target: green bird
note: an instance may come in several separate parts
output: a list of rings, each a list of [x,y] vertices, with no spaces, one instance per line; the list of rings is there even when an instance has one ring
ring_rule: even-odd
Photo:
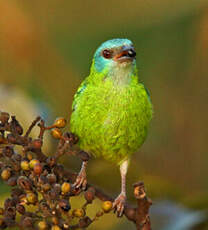
[[[121,193],[114,201],[113,206],[116,211],[118,216],[122,215],[126,199],[126,176],[129,162],[133,153],[135,153],[143,143],[147,135],[149,124],[153,113],[151,100],[148,93],[143,84],[139,81],[136,63],[136,53],[132,42],[127,39],[113,39],[105,42],[96,50],[92,62],[90,74],[82,83],[75,94],[72,109],[72,113],[70,123],[72,132],[76,134],[79,138],[79,147],[93,156],[98,157],[102,157],[120,167],[121,181]],[[86,176],[86,168],[87,162],[83,162],[83,164],[74,186],[85,188],[87,183]]]

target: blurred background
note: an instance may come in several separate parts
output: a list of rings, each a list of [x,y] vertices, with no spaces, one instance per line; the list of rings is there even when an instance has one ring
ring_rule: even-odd
[[[207,125],[208,116],[208,0],[132,0],[98,1],[94,0],[86,1],[51,0],[39,1],[15,0],[11,1],[0,1],[0,109],[16,115],[27,127],[37,114],[43,116],[49,125],[56,116],[64,116],[69,120],[73,96],[82,80],[88,75],[93,53],[102,42],[109,39],[118,37],[131,39],[135,45],[137,52],[137,62],[140,78],[150,92],[155,111],[148,138],[139,152],[134,155],[128,174],[128,198],[130,202],[134,203],[132,184],[139,180],[143,180],[146,186],[147,192],[153,201],[151,210],[152,226],[154,230],[203,230],[208,229],[208,157],[207,143],[208,131]],[[108,163],[98,159],[90,161],[88,169],[88,180],[92,183],[98,185],[110,194],[116,196],[120,190],[120,181],[119,170]],[[89,228],[89,230],[103,229],[113,230],[124,229],[133,230],[134,226],[123,217],[121,221],[110,214],[105,216]],[[73,158],[66,158],[64,163],[74,170],[78,170],[81,162]],[[8,188],[0,183],[0,194],[2,199],[7,196]],[[53,141],[48,138],[47,152],[52,152]]]

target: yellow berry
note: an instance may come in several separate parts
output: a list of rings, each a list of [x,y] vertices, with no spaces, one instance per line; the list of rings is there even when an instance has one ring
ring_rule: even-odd
[[[84,216],[85,214],[84,210],[82,209],[75,209],[74,211],[73,209],[73,214],[75,217],[79,217],[79,218]]]
[[[30,153],[27,153],[27,159],[31,161],[33,157],[34,156]]]
[[[29,163],[28,161],[22,161],[21,164],[21,168],[26,171],[30,170]]]
[[[2,179],[4,180],[8,180],[9,179],[11,175],[11,171],[8,169],[4,169],[1,174]]]
[[[51,228],[51,230],[61,230],[61,228],[57,225],[53,225]]]
[[[55,128],[51,130],[51,133],[54,138],[59,139],[62,137],[62,133],[60,129],[56,128]]]
[[[27,192],[26,198],[29,203],[34,204],[37,202],[37,195],[31,192],[29,192],[28,194]]]
[[[64,193],[68,193],[70,191],[71,185],[69,183],[65,182],[64,182],[61,187],[61,191]]]
[[[48,225],[46,221],[40,221],[38,224],[38,228],[41,230],[47,230],[48,229]]]
[[[66,125],[66,119],[64,118],[57,118],[54,123],[53,125],[58,128],[64,128]]]
[[[35,159],[32,159],[31,161],[30,159],[29,166],[32,170],[33,169],[35,165],[35,164],[40,163],[39,160]]]
[[[107,213],[107,212],[111,211],[112,207],[112,205],[113,205],[111,201],[105,201],[102,203],[102,207],[103,211]]]
[[[44,184],[42,186],[43,191],[46,192],[50,190],[51,189],[51,185],[48,183]]]

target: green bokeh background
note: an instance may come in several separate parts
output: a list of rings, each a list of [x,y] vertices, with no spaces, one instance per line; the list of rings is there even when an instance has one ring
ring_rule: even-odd
[[[134,155],[128,174],[128,199],[133,202],[132,184],[139,180],[144,180],[148,194],[152,199],[155,206],[161,201],[168,200],[181,205],[191,211],[208,210],[208,155],[207,144],[208,130],[207,126],[208,116],[208,0],[126,0],[104,1],[88,0],[84,1],[54,0],[37,1],[15,0],[13,1],[0,1],[0,108],[11,112],[27,124],[38,114],[43,112],[48,123],[58,116],[64,116],[69,120],[73,96],[80,83],[89,72],[92,56],[96,48],[104,41],[112,38],[123,37],[131,39],[134,43],[137,51],[137,61],[140,79],[150,91],[155,112],[147,140],[139,152]],[[100,186],[114,196],[119,192],[120,184],[119,170],[108,163],[98,159],[92,159],[88,169],[88,177],[89,181]],[[123,219],[119,220],[111,214],[90,227],[89,230],[102,229],[134,229],[133,225]],[[78,170],[80,165],[78,159],[65,159],[68,167]],[[0,192],[2,196],[6,197],[8,191],[6,185],[0,184]],[[206,220],[201,226],[187,229],[208,229]],[[155,219],[153,229],[161,229],[159,221]],[[52,147],[47,150],[52,153]]]

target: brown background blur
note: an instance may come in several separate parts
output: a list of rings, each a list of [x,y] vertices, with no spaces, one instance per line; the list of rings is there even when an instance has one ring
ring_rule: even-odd
[[[181,210],[185,208],[188,213],[197,213],[208,208],[208,152],[207,148],[208,128],[208,20],[208,0],[125,0],[106,1],[87,0],[83,1],[55,0],[35,1],[16,0],[12,1],[0,1],[0,108],[11,112],[27,124],[38,114],[42,114],[49,123],[57,116],[64,116],[69,120],[73,96],[80,83],[88,73],[94,51],[103,41],[113,38],[121,37],[132,39],[137,51],[137,62],[140,78],[150,92],[155,111],[148,138],[139,152],[134,155],[128,174],[128,197],[133,203],[132,188],[132,183],[141,180],[145,182],[148,194],[154,201],[152,217],[154,222],[153,229],[175,230],[198,229],[207,229],[207,219],[199,220],[200,227],[189,226],[185,228],[172,227],[171,217],[168,223],[164,223],[167,219],[157,210],[164,201],[169,202],[165,207],[170,209],[174,212],[174,204]],[[88,171],[88,177],[89,181],[100,186],[110,193],[115,195],[119,192],[120,184],[119,170],[102,160],[92,159]],[[88,229],[134,229],[125,219],[121,221],[109,215]],[[80,163],[77,159],[67,159],[68,167],[78,170]],[[3,188],[1,193],[6,195],[7,188],[0,184]]]

